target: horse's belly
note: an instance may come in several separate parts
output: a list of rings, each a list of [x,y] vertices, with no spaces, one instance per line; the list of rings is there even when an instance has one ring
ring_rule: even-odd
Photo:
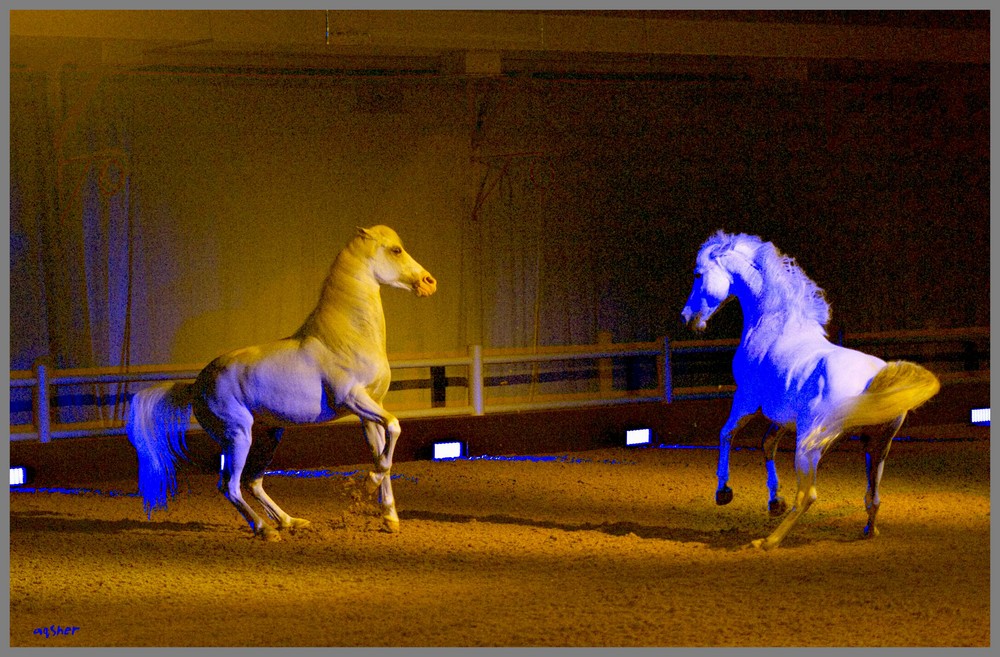
[[[762,396],[761,411],[773,422],[784,425],[792,424],[809,425],[821,420],[831,410],[863,392],[871,379],[885,364],[881,359],[864,353],[832,345],[825,353],[818,354],[812,358],[801,358],[785,368],[776,368],[761,373],[756,385],[762,385],[771,392]]]
[[[269,385],[247,395],[248,407],[257,421],[272,424],[300,424],[321,422],[333,419],[335,411],[327,402],[321,386],[318,381],[312,385],[301,384],[291,385]]]
[[[270,424],[301,424],[327,421],[335,417],[334,405],[327,394],[322,375],[312,362],[299,356],[295,349],[276,350],[246,367],[240,381],[243,396],[248,409],[257,421]]]
[[[794,344],[781,350],[772,348],[766,358],[752,362],[739,352],[734,360],[734,375],[738,389],[743,389],[743,394],[752,399],[763,414],[771,421],[782,426],[797,424],[803,408],[813,403],[823,393],[822,368],[822,355],[817,354],[817,348],[803,349],[801,344]]]
[[[364,386],[376,401],[380,401],[388,388],[389,368],[387,361],[370,363],[365,366],[346,367],[339,365],[321,345],[290,340],[283,340],[237,350],[214,360],[203,374],[208,404],[216,415],[225,418],[250,412],[255,423],[272,425],[305,424],[330,421],[345,413],[344,399],[356,385]]]

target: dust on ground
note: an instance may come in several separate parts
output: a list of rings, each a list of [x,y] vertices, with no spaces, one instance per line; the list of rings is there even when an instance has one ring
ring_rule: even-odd
[[[715,449],[615,449],[563,454],[535,460],[487,459],[396,463],[393,483],[402,526],[400,534],[383,533],[374,501],[363,493],[364,465],[356,473],[307,478],[272,476],[265,481],[269,494],[290,514],[312,520],[313,525],[272,544],[253,539],[245,523],[215,489],[216,477],[182,472],[179,493],[166,512],[146,518],[132,482],[113,482],[91,493],[10,492],[10,641],[12,646],[947,646],[990,646],[990,552],[989,441],[895,442],[883,478],[879,538],[864,540],[864,462],[860,447],[848,445],[825,456],[818,477],[819,499],[777,551],[763,552],[746,547],[778,524],[769,515],[761,451],[744,449],[732,453],[733,503],[722,508],[714,504]],[[789,452],[778,453],[779,472],[789,503],[796,485]]]

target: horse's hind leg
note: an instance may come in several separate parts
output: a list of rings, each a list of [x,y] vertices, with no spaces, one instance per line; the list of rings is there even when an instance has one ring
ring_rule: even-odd
[[[246,464],[242,478],[249,483],[252,494],[264,508],[268,516],[279,525],[280,529],[295,529],[307,527],[311,524],[308,520],[291,517],[284,511],[268,496],[263,487],[263,473],[270,463],[283,431],[280,427],[268,428],[266,437],[262,436],[255,443],[257,453],[252,452]]]
[[[220,491],[236,508],[248,523],[254,534],[270,541],[280,540],[280,534],[266,523],[243,499],[241,489],[242,474],[250,449],[252,438],[249,423],[245,426],[227,427],[223,435],[216,438],[222,446],[225,461],[218,487]]]
[[[783,515],[787,509],[786,501],[778,495],[780,486],[776,468],[774,461],[778,445],[781,439],[790,432],[776,423],[771,423],[762,440],[762,445],[765,458],[765,466],[767,473],[767,485],[770,493],[768,507],[770,515],[775,517]]]
[[[817,498],[816,483],[817,468],[823,451],[819,448],[803,448],[801,440],[796,448],[795,464],[798,486],[795,503],[791,511],[787,514],[778,527],[765,539],[759,539],[752,542],[753,546],[767,550],[778,547],[801,515],[805,513]]]
[[[867,483],[867,491],[865,497],[865,504],[868,515],[868,522],[864,530],[864,535],[870,538],[878,535],[878,530],[876,526],[876,519],[880,505],[879,486],[883,471],[884,462],[888,454],[892,440],[901,426],[905,418],[904,413],[896,420],[889,424],[874,429],[864,434]]]

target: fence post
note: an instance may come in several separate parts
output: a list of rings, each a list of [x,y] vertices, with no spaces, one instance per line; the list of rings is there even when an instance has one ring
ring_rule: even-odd
[[[663,384],[664,402],[671,403],[673,398],[672,383],[672,369],[670,349],[670,340],[668,336],[663,337]]]
[[[49,442],[51,437],[50,424],[50,411],[49,392],[47,376],[47,367],[41,359],[34,362],[34,373],[36,381],[36,393],[33,397],[34,405],[33,412],[40,442],[45,443]]]
[[[612,391],[613,387],[613,361],[609,358],[598,359],[598,368],[599,390],[602,393],[608,393]],[[612,333],[608,331],[599,331],[597,335],[597,344],[603,349],[608,349],[612,343]]]
[[[431,386],[431,399],[432,407],[442,407],[446,406],[447,392],[447,385],[446,368],[439,366],[430,366]]]
[[[482,349],[480,345],[473,345],[468,348],[470,360],[469,388],[471,404],[475,415],[479,416],[484,414],[483,391],[482,354]]]
[[[967,371],[977,371],[980,367],[980,362],[976,344],[974,341],[970,340],[963,343],[964,361],[964,369]]]

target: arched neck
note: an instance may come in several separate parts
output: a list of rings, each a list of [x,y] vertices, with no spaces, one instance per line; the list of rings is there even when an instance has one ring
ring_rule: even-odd
[[[365,265],[365,260],[360,258],[349,249],[345,249],[337,257],[332,265],[326,278],[316,307],[296,334],[297,337],[313,336],[332,347],[351,342],[365,343],[379,347],[384,353],[386,340],[384,314],[380,293],[380,285],[371,272]]]
[[[743,331],[745,336],[749,329],[758,323],[761,317],[764,285],[764,273],[751,257],[737,251],[733,251],[726,255],[725,266],[732,276],[733,280],[731,291],[740,303],[744,321]]]

